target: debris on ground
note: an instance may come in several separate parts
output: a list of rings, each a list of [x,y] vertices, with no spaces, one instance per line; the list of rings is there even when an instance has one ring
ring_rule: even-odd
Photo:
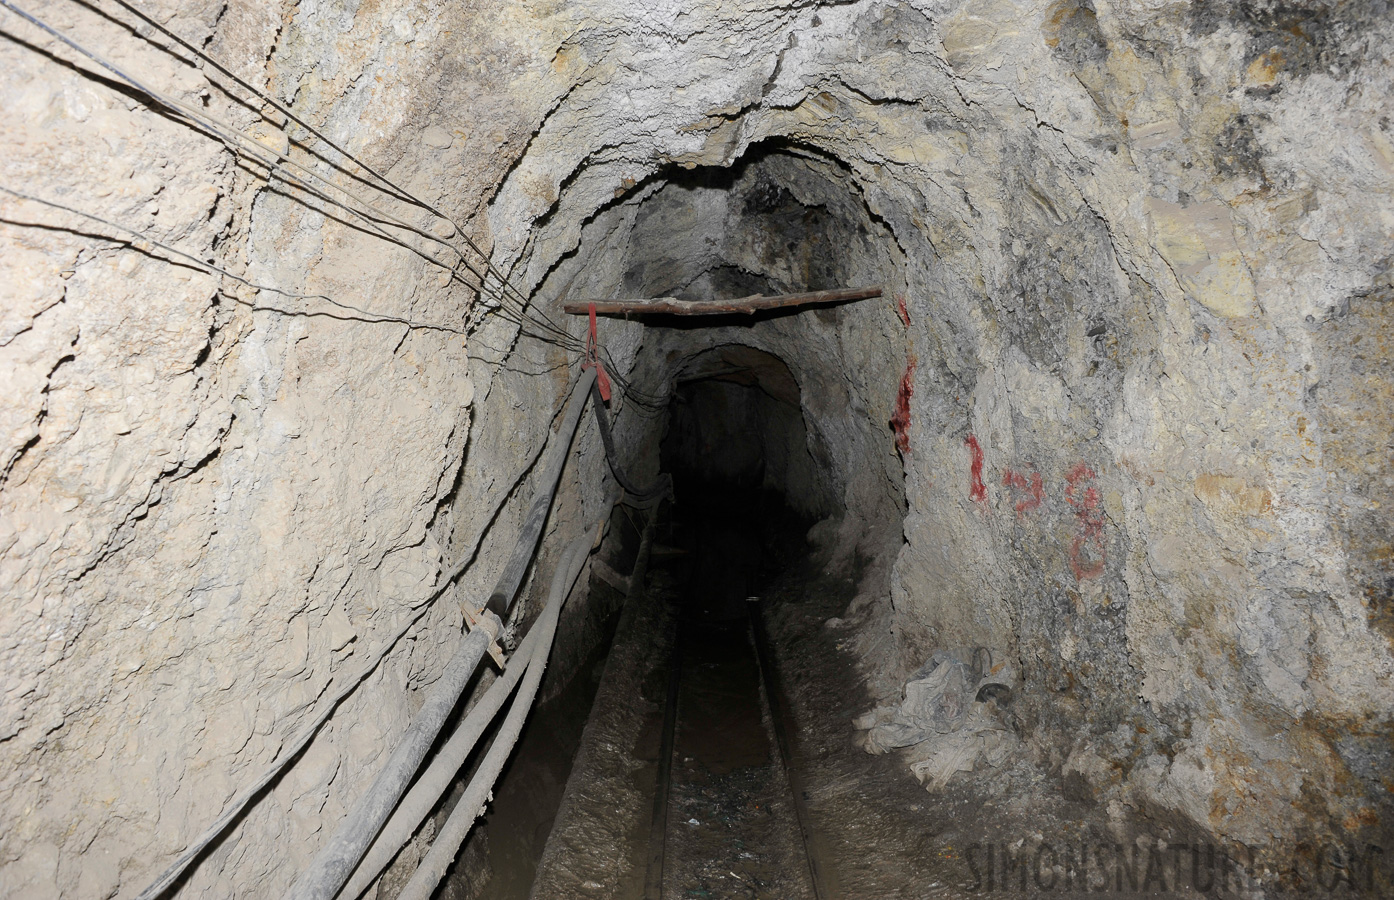
[[[880,707],[854,720],[854,726],[866,732],[860,743],[868,753],[881,754],[900,748],[912,748],[909,754],[910,769],[927,789],[941,789],[955,773],[974,770],[980,761],[997,768],[1005,762],[1017,741],[998,704],[1007,702],[1016,685],[1016,674],[1004,655],[985,648],[940,650],[906,682],[900,705]]]

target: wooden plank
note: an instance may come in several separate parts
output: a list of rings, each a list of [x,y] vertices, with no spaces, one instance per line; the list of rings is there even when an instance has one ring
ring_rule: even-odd
[[[882,286],[863,287],[769,296],[759,294],[728,300],[685,301],[671,298],[582,301],[565,303],[563,307],[564,312],[574,315],[587,315],[592,301],[598,315],[630,315],[659,314],[684,316],[726,314],[752,314],[758,311],[818,304],[845,302],[882,296]]]

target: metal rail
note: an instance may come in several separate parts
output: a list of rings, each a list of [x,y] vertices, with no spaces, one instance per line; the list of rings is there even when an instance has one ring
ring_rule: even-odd
[[[758,597],[750,597],[747,606],[757,657],[780,757],[787,779],[814,894],[817,900],[831,900],[839,895],[830,869],[821,864],[822,849],[818,834],[813,827],[807,805],[801,761],[795,753],[791,733],[795,731],[792,714],[784,703],[779,687],[774,658],[764,626],[761,610],[762,603]]]
[[[681,615],[677,617],[669,665],[669,674],[650,828],[644,892],[645,900],[661,900],[668,825],[668,813],[672,768],[675,746],[677,710],[682,668]]]
[[[826,852],[808,809],[803,774],[791,735],[796,730],[792,714],[784,702],[779,686],[774,657],[763,623],[759,597],[749,597],[746,608],[768,710],[772,723],[781,766],[785,774],[814,897],[818,900],[835,900],[842,895],[834,873],[821,862]],[[679,615],[674,637],[665,704],[661,743],[650,826],[643,896],[645,900],[662,900],[673,762],[676,750],[677,709],[682,679],[682,623]]]

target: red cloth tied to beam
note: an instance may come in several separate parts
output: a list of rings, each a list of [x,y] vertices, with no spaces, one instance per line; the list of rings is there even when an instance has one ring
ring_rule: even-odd
[[[597,320],[595,303],[589,303],[589,327],[583,369],[593,367],[597,369],[597,385],[603,399],[606,403],[610,402],[612,393],[610,381],[598,353]]]

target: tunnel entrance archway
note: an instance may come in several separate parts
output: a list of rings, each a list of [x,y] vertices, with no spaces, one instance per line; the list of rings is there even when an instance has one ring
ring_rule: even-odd
[[[587,221],[575,252],[555,265],[541,290],[558,301],[671,296],[696,302],[747,295],[796,293],[851,285],[884,285],[881,299],[808,309],[706,317],[601,318],[596,325],[606,367],[618,377],[611,408],[620,463],[636,480],[647,481],[661,468],[676,476],[677,510],[671,531],[660,524],[651,576],[656,594],[636,608],[636,632],[619,627],[604,665],[616,696],[601,690],[586,728],[603,736],[578,751],[578,770],[563,766],[547,777],[585,785],[664,757],[697,769],[675,772],[674,802],[698,804],[674,821],[677,835],[699,835],[689,821],[742,821],[746,811],[761,810],[738,837],[762,862],[722,856],[730,840],[679,852],[684,860],[723,859],[728,867],[765,880],[795,879],[801,867],[791,809],[766,822],[770,804],[787,802],[761,707],[770,690],[757,684],[746,596],[775,592],[786,579],[830,577],[835,592],[817,591],[817,614],[875,616],[881,609],[855,597],[885,596],[905,510],[903,467],[889,423],[909,352],[895,297],[903,271],[903,255],[848,171],[835,159],[787,145],[765,145],[728,170],[673,171]],[[589,845],[617,822],[616,812],[579,802],[506,827],[498,813],[462,869],[503,867],[506,844],[515,843],[517,897],[538,865],[534,894],[575,895],[571,863],[555,866],[534,856],[543,838],[564,858],[571,836]],[[713,677],[685,679],[674,755],[649,745],[662,722],[668,663],[677,644],[692,645],[691,669]],[[635,850],[628,830],[647,815],[638,805],[609,840]],[[805,592],[786,585],[781,602],[804,607]],[[496,877],[482,895],[513,897]],[[703,808],[699,797],[720,797],[731,809]],[[524,775],[513,779],[528,791],[540,780]],[[620,736],[619,721],[632,719],[637,731]],[[602,764],[613,748],[625,759]],[[891,366],[867,364],[886,357],[899,361]],[[792,882],[784,896],[803,896]]]
[[[735,500],[740,493],[776,492],[800,516],[815,520],[833,512],[827,489],[829,478],[810,453],[807,429],[802,409],[800,385],[786,363],[774,354],[742,344],[730,344],[710,349],[691,358],[677,373],[670,402],[668,428],[661,445],[662,467],[673,474],[680,490],[698,487],[730,492]]]
[[[904,464],[891,423],[902,384],[919,354],[899,312],[906,273],[905,253],[852,169],[833,155],[788,141],[770,140],[753,145],[728,167],[671,168],[596,213],[582,228],[574,253],[556,264],[542,287],[562,304],[593,298],[673,297],[696,302],[754,294],[786,294],[850,286],[881,285],[881,297],[821,307],[714,316],[650,316],[601,320],[598,333],[628,383],[657,398],[666,412],[669,398],[696,389],[693,384],[723,368],[764,371],[756,356],[730,361],[731,354],[768,354],[789,377],[761,374],[764,394],[778,398],[783,381],[806,434],[792,455],[766,432],[767,472],[744,475],[781,490],[800,514],[831,520],[821,532],[843,564],[869,559],[878,573],[866,590],[885,594],[906,511]],[[617,435],[626,464],[642,475],[658,469],[666,415],[617,413]],[[730,446],[733,456],[743,452],[741,439]],[[928,359],[916,371],[931,370]]]

